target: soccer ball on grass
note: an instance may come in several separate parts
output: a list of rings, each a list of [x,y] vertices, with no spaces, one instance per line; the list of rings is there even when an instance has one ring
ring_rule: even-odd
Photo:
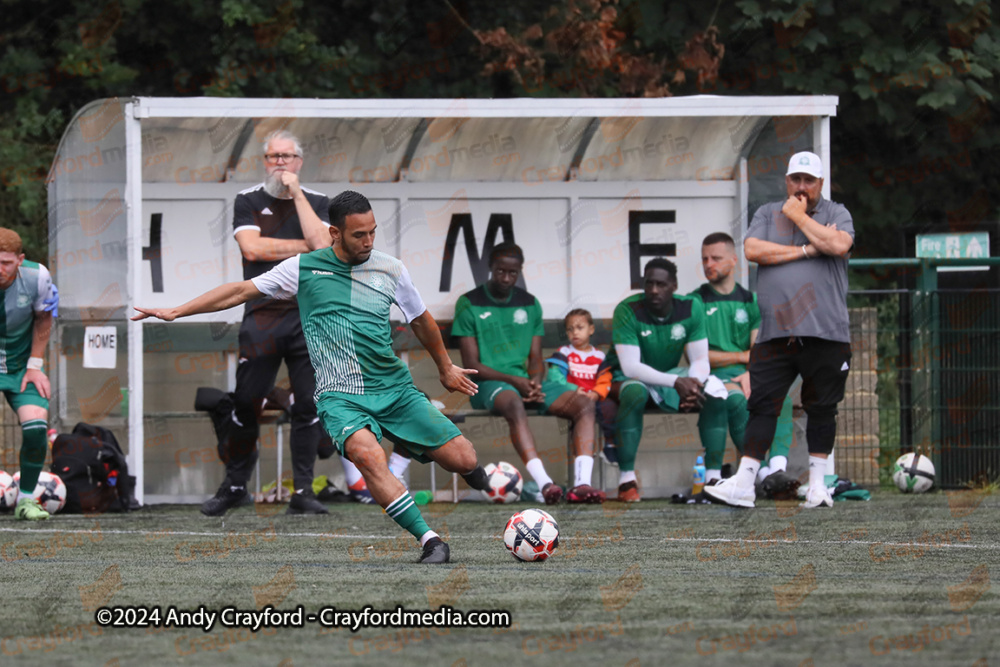
[[[548,513],[542,510],[532,508],[515,513],[506,524],[503,537],[505,546],[516,559],[523,561],[543,561],[549,557],[558,546],[559,527],[554,518]]]
[[[928,457],[920,454],[908,453],[898,458],[894,466],[892,479],[902,493],[923,493],[933,488],[935,477],[935,468]]]
[[[59,476],[49,472],[41,471],[36,486],[32,495],[49,514],[54,514],[65,506],[67,494],[66,486]],[[19,487],[20,471],[13,478],[15,487]]]

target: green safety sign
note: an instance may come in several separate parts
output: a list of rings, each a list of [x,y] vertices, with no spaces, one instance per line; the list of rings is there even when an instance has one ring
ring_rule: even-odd
[[[921,258],[981,258],[990,256],[989,237],[988,232],[975,232],[971,233],[939,234],[921,234],[916,236],[916,257]]]

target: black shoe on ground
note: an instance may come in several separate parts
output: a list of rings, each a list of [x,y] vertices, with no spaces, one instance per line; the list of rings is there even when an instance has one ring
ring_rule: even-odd
[[[302,490],[292,494],[286,514],[291,515],[300,515],[305,514],[314,515],[327,514],[329,513],[325,506],[319,502],[311,490]]]
[[[419,562],[424,563],[437,564],[448,563],[450,558],[450,550],[448,544],[443,541],[438,537],[433,537],[424,544],[422,554]]]
[[[250,495],[244,487],[237,487],[234,491],[233,487],[227,486],[223,486],[217,491],[216,495],[204,502],[201,507],[201,513],[207,516],[220,516],[226,513],[229,509],[245,505],[252,504],[252,499]]]

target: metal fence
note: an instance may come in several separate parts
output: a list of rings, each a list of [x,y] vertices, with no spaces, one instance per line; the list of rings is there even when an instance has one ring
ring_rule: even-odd
[[[999,265],[1000,257],[981,260],[864,260],[851,262],[852,279],[879,285],[876,289],[852,290],[849,294],[853,354],[852,370],[838,420],[837,473],[865,485],[890,482],[893,463],[899,455],[913,450],[930,456],[936,467],[938,485],[948,489],[994,482],[1000,477],[1000,290],[994,288],[952,289],[938,287],[938,270],[945,265]]]

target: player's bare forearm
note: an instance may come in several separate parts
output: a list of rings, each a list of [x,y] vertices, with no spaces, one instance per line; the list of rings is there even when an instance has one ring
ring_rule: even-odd
[[[543,360],[541,341],[541,336],[533,336],[528,361],[527,371],[530,378],[539,384],[543,383],[547,374],[547,367]]]
[[[429,353],[440,371],[443,366],[452,364],[444,344],[438,325],[429,311],[425,310],[422,314],[413,319],[410,323],[410,327],[420,343]]]
[[[52,313],[47,311],[35,311],[32,332],[31,357],[44,358],[50,337],[52,328]]]
[[[744,365],[749,363],[749,351],[737,352],[730,352],[711,350],[709,352],[709,363],[711,368],[720,368],[733,365],[740,364]]]
[[[221,311],[240,305],[252,299],[264,296],[257,288],[251,280],[227,283],[211,290],[180,306],[174,308],[152,309],[133,307],[139,314],[132,317],[133,322],[152,317],[166,321],[172,321],[179,318],[197,314]]]
[[[445,347],[438,325],[430,313],[426,311],[410,322],[411,328],[423,347],[428,351],[438,368],[440,380],[443,386],[450,391],[459,391],[468,395],[474,395],[477,390],[476,384],[466,376],[478,371],[458,367],[454,365]]]

